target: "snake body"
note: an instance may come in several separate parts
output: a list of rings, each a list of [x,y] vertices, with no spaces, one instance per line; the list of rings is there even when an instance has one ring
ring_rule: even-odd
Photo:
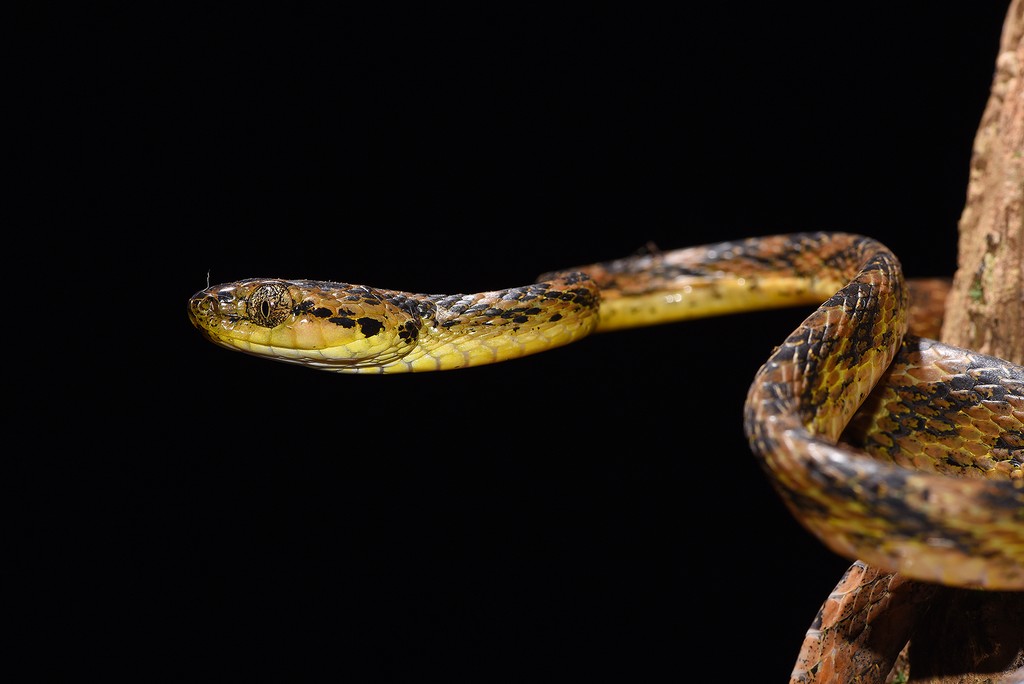
[[[813,303],[819,306],[772,354],[751,383],[744,410],[744,426],[751,448],[786,504],[800,522],[834,552],[906,578],[947,585],[1000,590],[1024,590],[1024,367],[907,334],[910,294],[897,259],[885,246],[870,237],[841,233],[802,233],[726,242],[665,252],[653,250],[627,258],[548,274],[527,286],[466,295],[424,295],[343,283],[301,280],[251,279],[204,289],[189,301],[190,320],[214,343],[268,358],[346,373],[389,373],[455,369],[511,359],[571,343],[595,332],[757,309]]]

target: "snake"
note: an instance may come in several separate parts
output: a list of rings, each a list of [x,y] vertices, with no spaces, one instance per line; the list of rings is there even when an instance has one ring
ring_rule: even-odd
[[[882,242],[865,235],[836,232],[804,232],[740,239],[665,251],[650,246],[624,258],[545,273],[528,285],[468,294],[423,294],[341,282],[297,279],[253,278],[207,287],[191,297],[187,311],[192,324],[214,344],[256,356],[337,373],[382,374],[446,371],[507,361],[577,342],[593,333],[803,304],[817,306],[797,328],[772,351],[751,382],[743,409],[743,426],[751,450],[787,508],[804,527],[832,551],[855,562],[818,615],[804,645],[792,681],[821,681],[830,641],[854,640],[849,612],[857,612],[840,597],[859,595],[853,588],[906,582],[997,591],[1024,591],[1024,367],[995,357],[938,342],[925,314],[918,319],[910,302],[927,289],[904,277],[899,260]],[[864,591],[874,599],[899,595],[894,589]]]

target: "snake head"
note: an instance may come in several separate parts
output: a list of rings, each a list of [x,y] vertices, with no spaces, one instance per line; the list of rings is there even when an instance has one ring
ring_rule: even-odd
[[[385,293],[369,287],[342,283],[269,279],[248,279],[209,287],[191,296],[188,307],[190,321],[210,340],[225,347],[277,360],[342,371],[371,365],[375,367],[401,357],[414,344],[420,322]]]

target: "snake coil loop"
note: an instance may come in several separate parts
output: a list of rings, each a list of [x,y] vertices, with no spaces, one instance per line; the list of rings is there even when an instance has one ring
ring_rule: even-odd
[[[1024,367],[907,334],[909,293],[896,257],[883,245],[868,237],[839,233],[800,233],[728,242],[665,252],[650,250],[628,258],[547,274],[532,285],[466,295],[426,295],[333,282],[297,280],[246,280],[205,289],[190,300],[189,318],[210,340],[222,346],[281,361],[345,373],[388,373],[445,370],[508,360],[577,341],[593,331],[605,331],[764,308],[814,303],[820,305],[776,350],[753,379],[744,409],[744,425],[752,449],[790,510],[804,526],[836,553],[869,563],[873,572],[899,572],[902,577],[949,585],[1001,590],[1024,590]],[[866,574],[852,569],[846,583]]]

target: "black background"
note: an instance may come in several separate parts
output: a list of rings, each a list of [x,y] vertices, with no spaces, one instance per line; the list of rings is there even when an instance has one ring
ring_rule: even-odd
[[[90,250],[117,257],[93,276],[124,284],[123,311],[94,367],[112,396],[95,421],[75,440],[99,452],[77,466],[102,483],[85,503],[107,515],[84,532],[53,515],[54,543],[75,545],[102,581],[58,582],[66,609],[93,615],[112,645],[79,664],[125,668],[124,649],[143,681],[253,668],[297,676],[325,667],[332,678],[355,681],[675,680],[705,666],[729,680],[784,682],[816,610],[848,565],[803,531],[778,501],[743,440],[740,409],[754,371],[807,311],[779,311],[603,335],[530,359],[449,373],[369,378],[323,373],[228,352],[204,341],[184,315],[187,298],[207,284],[254,276],[332,279],[413,291],[466,292],[525,284],[544,271],[626,255],[650,242],[664,248],[797,230],[846,230],[876,236],[894,249],[910,275],[951,275],[973,137],[988,94],[1005,3],[780,3],[751,7],[444,7],[353,9],[128,10],[59,17],[76,46],[50,64],[60,111],[47,114],[73,133],[54,156],[53,183],[87,189],[72,208]]]

